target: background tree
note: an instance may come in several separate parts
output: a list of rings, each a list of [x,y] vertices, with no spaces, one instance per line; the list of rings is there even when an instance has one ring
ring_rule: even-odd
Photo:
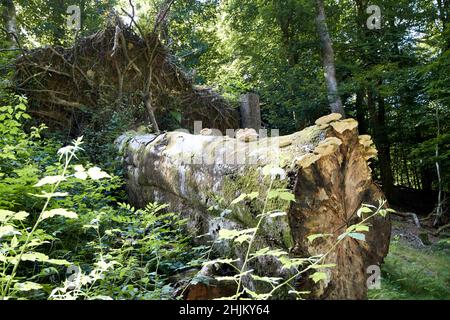
[[[338,84],[336,78],[336,73],[334,52],[326,21],[325,9],[323,0],[316,0],[316,5],[317,15],[316,22],[320,40],[322,49],[322,59],[323,61],[325,78],[327,83],[328,97],[332,114],[333,113],[341,113],[345,118],[345,113],[343,108],[341,99],[338,92]]]

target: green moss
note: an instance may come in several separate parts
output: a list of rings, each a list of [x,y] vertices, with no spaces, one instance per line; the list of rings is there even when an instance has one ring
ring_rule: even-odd
[[[258,171],[258,167],[248,167],[245,173],[241,175],[234,175],[225,177],[224,182],[224,193],[225,203],[229,204],[242,193],[246,193],[259,192],[260,196],[260,199],[266,195],[270,183],[268,178],[264,178]],[[251,203],[247,202],[242,205],[235,206],[245,208],[245,210],[236,210],[238,213],[238,218],[242,218],[242,221],[251,226],[257,215],[261,213],[263,209],[263,205],[262,201],[252,201]],[[268,202],[267,211],[278,210],[288,210],[289,204],[285,201],[275,199]],[[286,189],[288,185],[288,181],[286,180],[282,181],[276,180],[273,185],[272,189]],[[249,217],[246,212],[251,214]]]
[[[258,171],[258,167],[248,167],[245,173],[241,175],[226,176],[224,180],[224,197],[227,207],[232,208],[233,212],[231,216],[231,219],[243,224],[246,227],[255,227],[257,222],[257,217],[263,210],[263,201],[268,190],[270,183],[269,178],[264,178]],[[287,248],[291,247],[293,242],[290,229],[286,218],[277,218],[277,220],[262,226],[263,233],[271,236],[280,235],[283,243]],[[278,199],[273,199],[268,202],[266,212],[278,210],[288,212],[291,203],[284,200]],[[251,193],[254,192],[260,192],[259,200],[249,200],[237,205],[232,206],[229,204],[242,193]],[[287,189],[289,181],[286,179],[282,181],[276,180],[273,184],[272,189]]]
[[[283,242],[287,249],[288,248],[293,248],[294,244],[290,227],[288,225],[288,228],[282,230],[282,236]]]

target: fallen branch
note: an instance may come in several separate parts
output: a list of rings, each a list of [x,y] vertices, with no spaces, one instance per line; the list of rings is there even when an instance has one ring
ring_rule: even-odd
[[[446,224],[446,225],[439,227],[433,234],[434,236],[438,236],[444,231],[450,228],[450,224]]]
[[[421,228],[421,225],[418,217],[415,213],[409,212],[405,213],[399,212],[394,212],[391,214],[402,217],[403,218],[412,218],[412,219],[417,227],[420,228]]]

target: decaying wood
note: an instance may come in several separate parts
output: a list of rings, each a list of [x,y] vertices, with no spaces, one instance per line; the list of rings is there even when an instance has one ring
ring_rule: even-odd
[[[257,202],[246,202],[231,206],[232,201],[242,193],[258,192],[263,195],[267,190],[269,184],[261,169],[268,165],[281,166],[287,173],[287,179],[275,183],[274,188],[285,188],[294,192],[296,201],[290,204],[277,200],[270,201],[267,210],[279,210],[287,212],[287,216],[267,219],[263,224],[256,243],[257,247],[267,246],[289,250],[293,256],[308,257],[324,253],[334,245],[337,236],[359,220],[356,213],[363,203],[376,205],[384,197],[379,187],[372,182],[368,160],[376,155],[370,136],[358,136],[356,120],[339,120],[340,116],[333,115],[320,119],[315,125],[288,136],[265,138],[247,142],[229,137],[197,135],[181,132],[171,132],[160,135],[138,135],[131,133],[123,135],[117,142],[123,152],[130,200],[135,206],[143,206],[150,201],[158,201],[170,204],[170,208],[188,219],[187,229],[194,235],[209,235],[200,239],[215,240],[220,229],[245,228],[254,227],[263,207]],[[373,220],[365,242],[349,238],[344,240],[336,250],[326,259],[326,263],[335,263],[337,267],[327,270],[328,280],[315,285],[303,277],[298,284],[304,290],[312,290],[311,298],[361,299],[366,297],[367,267],[373,265],[378,265],[387,253],[390,235],[390,222],[386,218],[379,217]],[[258,274],[270,276],[286,276],[287,271],[282,269],[277,259],[261,258],[249,266]],[[220,253],[242,258],[243,252],[240,246],[216,246]],[[321,233],[334,235],[309,243],[306,239],[309,235]],[[247,162],[235,163],[228,161],[238,154],[244,154]],[[248,287],[255,288],[259,284],[248,282]]]

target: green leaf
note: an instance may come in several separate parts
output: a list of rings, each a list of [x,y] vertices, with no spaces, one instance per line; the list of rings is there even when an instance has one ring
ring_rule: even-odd
[[[69,266],[73,264],[69,262],[69,261],[61,259],[50,259],[45,262],[56,265],[60,265]]]
[[[111,176],[97,167],[93,167],[88,169],[87,173],[91,179],[95,180],[99,180],[105,178],[111,178]]]
[[[214,259],[216,260],[207,261],[202,264],[204,266],[212,265],[217,264],[226,264],[230,265],[234,263],[239,261],[241,259]]]
[[[50,259],[49,258],[47,255],[37,252],[32,252],[30,253],[24,253],[21,258],[22,261],[30,261],[34,262],[35,261],[42,262],[46,262]]]
[[[333,235],[331,234],[314,234],[307,237],[307,238],[310,243],[311,243],[315,240],[321,238],[323,238],[328,237]]]
[[[344,232],[346,233],[342,233],[342,234],[338,236],[337,240],[339,241],[343,239],[348,236],[348,232]]]
[[[311,279],[316,283],[317,283],[322,280],[326,280],[327,278],[327,277],[326,273],[322,272],[316,272],[310,276]]]
[[[278,211],[279,212],[274,212],[269,214],[268,216],[271,218],[281,217],[282,216],[286,216],[287,214],[286,212]]]
[[[76,172],[75,171],[74,175],[77,179],[86,180],[88,176],[88,175],[85,171],[84,167],[81,165],[76,165],[74,168]]]
[[[267,198],[270,199],[278,198],[279,197],[279,193],[281,193],[277,190],[272,190],[267,194]]]
[[[40,239],[36,238],[34,239],[33,239],[29,242],[28,247],[32,248],[35,247],[45,244],[51,243],[48,241],[44,241]]]
[[[19,242],[16,236],[12,236],[14,237],[11,239],[10,247],[14,249],[15,248],[18,246]]]
[[[42,220],[56,216],[61,216],[72,219],[77,219],[78,217],[78,215],[74,212],[68,211],[65,209],[60,208],[58,209],[54,209],[47,211],[45,211],[42,215]]]
[[[40,284],[28,281],[26,282],[20,283],[16,283],[13,288],[19,291],[25,291],[38,290],[44,288]]]
[[[336,267],[336,264],[322,264],[320,265],[312,265],[311,268],[316,269],[316,270],[328,268],[332,268]]]
[[[252,257],[267,256],[271,256],[278,257],[288,255],[288,253],[287,252],[280,249],[271,250],[269,247],[266,247],[259,250],[251,255]]]
[[[41,179],[40,179],[38,183],[33,186],[38,187],[40,187],[44,185],[51,184],[55,184],[61,181],[67,180],[63,177],[64,176],[58,175],[54,176],[47,176]]]
[[[75,178],[82,180],[86,180],[88,178],[88,174],[85,172],[75,172],[74,175]]]
[[[297,258],[291,258],[287,256],[282,256],[277,259],[282,263],[283,267],[283,269],[290,269],[294,267],[296,268],[297,267],[303,265],[306,261],[307,263],[307,259]]]
[[[0,222],[4,223],[5,222],[9,220],[15,213],[15,212],[7,210],[0,209]]]
[[[268,199],[280,198],[280,199],[288,201],[295,201],[295,195],[287,189],[276,189],[270,191],[267,196]]]
[[[241,235],[234,239],[234,242],[236,242],[240,244],[242,244],[242,243],[247,241],[248,243],[252,238],[252,236],[247,234],[242,234],[244,235]]]
[[[305,295],[307,295],[311,293],[311,291],[302,291],[290,290],[289,289],[288,294],[294,294],[298,296]]]
[[[104,300],[109,301],[107,300],[112,300],[114,299],[108,296],[102,295],[98,295],[96,296],[95,296],[91,298],[88,299],[91,300]]]
[[[373,211],[373,210],[365,206],[361,207],[357,212],[357,216],[359,217],[362,217],[362,214],[365,213],[372,213]]]
[[[218,276],[214,278],[218,281],[236,281],[236,278],[233,276]]]
[[[21,211],[16,213],[15,213],[12,219],[14,220],[21,221],[25,220],[29,215],[27,212]]]
[[[365,225],[361,225],[355,224],[357,225],[353,225],[347,228],[346,231],[348,233],[355,231],[358,232],[368,232],[369,230],[369,226]]]
[[[241,231],[235,230],[222,229],[219,231],[219,235],[218,239],[221,240],[230,240],[235,238],[242,234],[239,232]]]
[[[219,240],[229,240],[233,239],[242,235],[249,234],[256,232],[256,228],[248,228],[250,229],[239,230],[235,230],[221,229],[219,232]]]
[[[0,238],[14,235],[18,235],[22,234],[13,227],[14,226],[7,225],[5,226],[1,226],[0,229]]]
[[[283,279],[284,278],[278,277],[268,277],[266,276],[262,277],[257,275],[251,274],[251,277],[256,281],[257,281],[265,282],[277,285],[279,282],[279,281]]]
[[[84,169],[83,165],[75,165],[74,168],[76,172],[85,172],[85,167]]]
[[[289,192],[284,192],[280,194],[280,198],[283,200],[291,202],[295,202],[295,195],[293,193]]]
[[[175,111],[171,111],[170,114],[177,122],[178,123],[180,124],[182,120],[182,113]]]
[[[44,191],[43,190],[42,194],[29,194],[31,195],[40,198],[47,198],[60,197],[64,197],[70,195],[66,192],[62,192],[48,193]]]
[[[369,230],[369,226],[365,225],[358,225],[355,227],[355,231],[358,232],[368,232]]]
[[[247,195],[247,198],[251,200],[255,199],[259,196],[259,192],[251,192],[251,193]]]
[[[247,288],[244,288],[245,292],[250,295],[253,300],[257,300],[261,301],[262,300],[266,300],[270,298],[270,294],[268,293],[257,293]]]
[[[246,199],[247,194],[243,193],[240,195],[230,203],[230,205],[234,205],[240,202],[241,202]]]
[[[363,241],[365,241],[365,235],[361,233],[355,233],[351,232],[353,233],[348,233],[348,236],[355,239]]]
[[[244,201],[242,200],[248,199],[252,200],[258,197],[259,195],[259,193],[257,192],[253,192],[248,194],[244,193],[243,193],[238,197],[231,202],[230,205],[234,205],[238,203]]]

